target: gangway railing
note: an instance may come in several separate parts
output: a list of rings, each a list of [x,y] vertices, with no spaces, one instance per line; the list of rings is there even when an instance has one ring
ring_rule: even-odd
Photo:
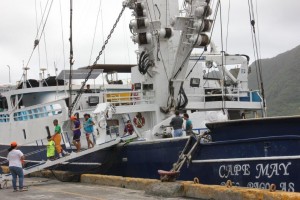
[[[69,163],[66,161],[70,161],[72,160],[83,156],[100,150],[116,145],[121,142],[121,138],[117,138],[112,140],[111,140],[101,144],[96,145],[92,148],[85,150],[82,151],[77,153],[73,152],[69,155],[52,161],[51,160],[43,161],[35,165],[23,169],[24,175],[25,175],[38,171],[60,164],[65,164]],[[10,174],[3,174],[0,178],[0,183],[6,183],[12,179],[12,175]]]

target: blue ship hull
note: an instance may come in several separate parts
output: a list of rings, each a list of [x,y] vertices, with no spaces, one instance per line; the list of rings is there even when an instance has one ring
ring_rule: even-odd
[[[207,124],[212,132],[213,142],[200,144],[194,153],[191,162],[188,166],[185,164],[181,171],[179,179],[184,180],[191,180],[195,177],[199,178],[200,182],[206,184],[224,185],[227,180],[231,180],[234,185],[245,187],[264,188],[269,188],[271,184],[275,184],[278,190],[291,191],[295,191],[300,192],[300,173],[298,172],[300,168],[300,134],[299,129],[300,123],[300,117],[294,117],[292,118],[277,118],[266,120],[246,120],[233,123],[229,122],[212,124]],[[77,159],[68,164],[55,167],[57,169],[71,171],[81,173],[95,173],[133,177],[154,178],[159,178],[157,171],[159,169],[168,170],[172,168],[172,164],[177,161],[180,152],[187,142],[187,138],[172,138],[155,141],[140,141],[123,144],[95,152]],[[28,160],[38,160],[45,159],[45,152],[41,152],[27,157]],[[22,147],[21,150],[26,153],[37,149],[37,147]],[[1,157],[5,155],[0,149]],[[226,131],[222,131],[224,126]]]

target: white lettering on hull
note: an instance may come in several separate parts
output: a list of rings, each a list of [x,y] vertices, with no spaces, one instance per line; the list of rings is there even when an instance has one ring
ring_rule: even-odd
[[[256,165],[256,169],[258,173],[255,177],[257,179],[262,178],[260,177],[268,176],[266,177],[271,178],[274,176],[278,176],[280,175],[287,176],[289,175],[288,170],[288,168],[291,164],[291,162],[286,163],[288,164],[283,163],[279,163],[265,164],[267,165],[262,164],[258,164]]]
[[[264,179],[268,178],[269,179],[274,178],[280,176],[288,176],[290,175],[289,171],[289,167],[293,164],[290,162],[285,163],[281,162],[283,163],[272,163],[264,164],[260,163],[253,166],[255,170],[251,170],[251,168],[250,164],[237,164],[231,165],[233,164],[221,165],[219,168],[219,177],[223,179],[230,179],[230,177],[243,176],[250,176],[252,172],[254,177],[256,178],[254,179],[259,179],[263,178]],[[272,184],[272,181],[268,182],[263,182],[255,181],[253,182],[248,182],[247,187],[255,188],[268,189],[269,189],[271,184]],[[277,186],[279,190],[280,189],[284,191],[294,192],[295,185],[294,182],[280,182],[279,186]],[[241,185],[237,182],[236,181],[233,185],[237,186]],[[225,182],[222,182],[221,185],[225,185]]]

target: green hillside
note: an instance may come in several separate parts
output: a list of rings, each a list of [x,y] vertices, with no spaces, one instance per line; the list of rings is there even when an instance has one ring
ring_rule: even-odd
[[[261,60],[262,66],[263,81],[266,95],[266,99],[267,105],[268,116],[279,116],[296,115],[300,115],[300,46],[298,46],[291,50],[284,53],[280,54],[273,58]],[[249,75],[249,89],[257,89],[256,67],[252,62],[251,68],[252,71]]]

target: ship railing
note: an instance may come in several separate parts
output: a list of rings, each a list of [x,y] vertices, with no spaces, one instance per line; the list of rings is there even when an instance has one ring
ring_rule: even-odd
[[[154,91],[149,91],[145,92],[139,91],[127,91],[125,92],[106,92],[104,95],[104,100],[105,102],[109,102],[114,105],[116,106],[125,105],[146,104],[150,104],[154,102],[154,96],[155,98]]]
[[[204,102],[210,101],[214,101],[214,100],[208,100],[209,98],[216,97],[229,97],[233,98],[229,101],[246,102],[262,102],[262,98],[257,90],[252,91],[248,91],[236,90],[238,91],[233,91],[237,93],[228,94],[224,94],[220,93],[216,94],[211,93],[209,94],[187,94],[187,97],[204,97]],[[211,87],[210,89],[212,89]],[[215,87],[214,89],[216,89]]]

